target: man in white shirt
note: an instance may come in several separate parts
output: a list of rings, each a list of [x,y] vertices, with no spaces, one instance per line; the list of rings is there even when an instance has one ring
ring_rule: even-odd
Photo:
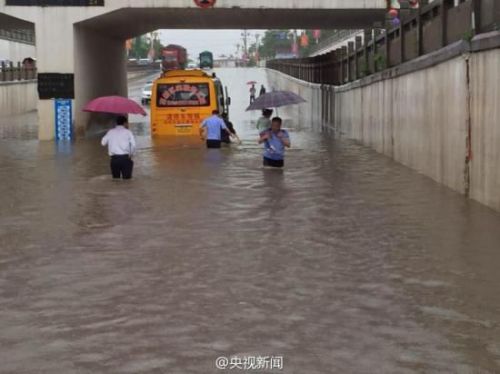
[[[113,179],[132,179],[133,162],[131,158],[135,151],[136,145],[135,139],[131,131],[126,128],[127,118],[123,116],[119,116],[116,120],[116,127],[108,131],[101,141],[102,146],[108,146],[108,152],[111,158],[110,166]]]

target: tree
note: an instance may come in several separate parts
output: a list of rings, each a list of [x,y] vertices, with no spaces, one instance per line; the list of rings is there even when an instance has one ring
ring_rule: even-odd
[[[294,38],[297,38],[297,42],[299,46],[299,56],[309,56],[312,49],[315,44],[315,40],[313,36],[313,30],[267,30],[262,39],[259,48],[259,53],[261,58],[274,59],[277,53],[290,53],[292,50],[292,46],[294,42]],[[327,39],[334,34],[335,34],[336,30],[321,30],[321,34],[319,39],[319,43]],[[307,35],[309,42],[308,46],[300,46],[300,40],[302,32]],[[249,50],[251,53],[255,51],[255,45],[251,45]]]
[[[150,50],[151,44],[152,42],[155,53],[157,59],[161,56],[161,51],[164,46],[163,45],[155,33],[152,33],[152,35],[142,35],[137,37],[132,40],[132,44],[129,57],[139,59],[144,58],[148,58],[148,54]]]
[[[287,52],[291,51],[291,46],[293,42],[293,34],[288,30],[267,30],[264,35],[261,41],[259,48],[259,53],[262,58],[274,58],[277,53]]]
[[[130,58],[137,58],[135,59],[147,58],[148,53],[149,49],[149,42],[146,37],[147,36],[142,35],[137,37],[133,39],[132,43],[132,47],[130,53]]]

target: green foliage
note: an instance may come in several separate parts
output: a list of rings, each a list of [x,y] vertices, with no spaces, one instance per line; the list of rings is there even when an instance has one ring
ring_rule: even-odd
[[[309,45],[304,47],[300,46],[300,38],[302,31],[286,29],[282,29],[278,30],[267,30],[261,41],[259,48],[259,53],[262,58],[274,58],[277,52],[291,52],[293,42],[295,37],[299,46],[299,52],[300,56],[309,56],[311,49],[315,44],[315,40],[313,37],[313,30],[305,30],[306,33],[309,39]],[[335,33],[335,30],[321,30],[321,35],[319,42],[329,37]],[[255,49],[255,44],[250,46],[249,51],[251,54]],[[285,39],[281,37],[285,35]]]
[[[359,65],[360,71],[360,75],[363,77],[370,75],[369,67],[368,66],[365,61],[361,61]]]
[[[257,65],[256,62],[255,58],[252,55],[249,59],[247,66],[250,67],[255,67]]]
[[[463,40],[469,43],[471,42],[474,36],[474,34],[473,30],[469,30],[465,32],[462,37]]]
[[[138,59],[143,58],[148,58],[148,53],[150,49],[151,43],[151,38],[146,35],[142,35],[133,39],[131,48],[129,58],[134,58]],[[161,49],[165,46],[163,46],[159,39],[153,39],[153,47],[155,51],[156,58],[160,58],[159,57],[161,53]]]
[[[274,58],[277,52],[285,50],[290,50],[293,41],[292,37],[291,30],[281,29],[283,30],[267,30],[264,35],[261,41],[259,48],[259,53],[262,58]],[[286,35],[284,39],[281,38],[282,35]]]
[[[141,36],[134,38],[132,42],[132,47],[130,51],[130,55],[129,58],[134,58],[138,59],[143,58],[147,58],[147,56],[149,49],[149,45],[147,40],[145,36]]]
[[[376,53],[374,56],[374,58],[375,70],[378,71],[384,70],[387,66],[387,61],[385,56],[384,55],[380,53]]]

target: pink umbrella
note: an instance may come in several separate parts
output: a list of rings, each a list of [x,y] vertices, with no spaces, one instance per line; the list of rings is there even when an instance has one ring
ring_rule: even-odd
[[[95,99],[89,102],[82,110],[88,112],[98,112],[118,114],[140,114],[146,116],[147,114],[144,110],[139,104],[134,101],[124,97],[118,96],[103,96]]]

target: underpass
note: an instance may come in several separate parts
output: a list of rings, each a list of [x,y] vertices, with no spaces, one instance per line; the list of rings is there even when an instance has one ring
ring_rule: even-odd
[[[273,1],[261,0],[246,1],[242,0],[219,0],[213,8],[201,9],[191,0],[154,1],[150,0],[107,0],[103,2],[82,2],[88,6],[71,6],[71,1],[65,6],[53,6],[54,2],[43,0],[24,6],[14,6],[25,3],[13,0],[9,2],[0,1],[0,18],[19,28],[34,29],[36,37],[38,77],[44,87],[64,87],[60,92],[51,92],[38,102],[39,124],[39,140],[52,140],[55,134],[53,125],[54,111],[53,103],[48,96],[74,99],[75,134],[80,137],[85,135],[92,118],[80,110],[87,102],[96,97],[117,94],[126,95],[127,89],[125,55],[125,40],[161,28],[180,29],[192,28],[207,29],[229,29],[312,28],[351,27],[357,28],[383,26],[387,5],[385,0],[277,0]],[[54,22],[55,18],[64,22]]]
[[[230,117],[244,143],[217,151],[150,138],[148,123],[136,122],[131,126],[139,141],[134,179],[127,184],[110,180],[107,153],[96,136],[71,144],[8,139],[0,141],[0,305],[0,360],[2,373],[219,373],[215,360],[220,357],[282,357],[284,369],[261,372],[310,373],[413,373],[470,372],[497,373],[500,366],[498,272],[500,239],[499,214],[355,142],[339,138],[296,115],[297,108],[312,119],[308,104],[279,111],[293,140],[284,171],[262,169],[255,122],[259,113],[245,112],[248,96],[246,81],[255,80],[269,88],[274,78],[261,69],[221,69],[216,72],[228,86],[233,100]],[[148,76],[129,93],[135,98]]]
[[[14,133],[3,133],[0,142],[0,347],[0,373],[219,373],[216,359],[281,358],[284,368],[259,372],[309,373],[496,373],[500,371],[499,225],[500,214],[452,190],[345,135],[349,131],[369,140],[386,113],[366,98],[380,98],[367,83],[363,94],[343,86],[337,99],[342,98],[337,123],[325,119],[322,104],[325,87],[266,69],[221,69],[217,71],[232,96],[231,119],[243,142],[218,151],[206,150],[198,143],[151,138],[148,117],[130,117],[138,143],[134,180],[117,184],[109,178],[109,158],[98,142],[105,129],[89,120],[79,127],[86,134],[75,142],[38,142],[38,124],[17,118]],[[292,89],[307,98],[307,104],[278,110],[293,141],[283,171],[263,169],[255,122],[259,113],[247,112],[249,79],[271,88]],[[75,26],[85,47],[93,32],[106,35],[112,27],[120,34],[119,17],[141,14],[152,22],[152,10],[124,10],[103,14]],[[122,83],[123,73],[107,77],[138,101],[149,76]],[[88,76],[87,96],[93,81],[109,72],[98,70],[89,75],[75,62],[75,77]],[[417,74],[453,76],[453,70],[444,65]],[[392,96],[386,102],[395,113],[418,113],[418,107],[390,105]],[[89,57],[112,41],[101,36]],[[447,113],[468,107],[447,101]],[[400,89],[396,98],[411,97],[411,91]],[[419,88],[433,79],[401,78],[417,81]],[[494,174],[483,171],[484,180],[491,181]],[[399,145],[402,154],[410,154],[407,147]],[[64,59],[71,72],[73,59]],[[438,129],[440,121],[426,121]],[[494,154],[481,148],[480,156]],[[488,61],[495,61],[493,52],[488,52]],[[424,155],[439,164],[429,151]],[[353,121],[351,112],[361,117]]]

